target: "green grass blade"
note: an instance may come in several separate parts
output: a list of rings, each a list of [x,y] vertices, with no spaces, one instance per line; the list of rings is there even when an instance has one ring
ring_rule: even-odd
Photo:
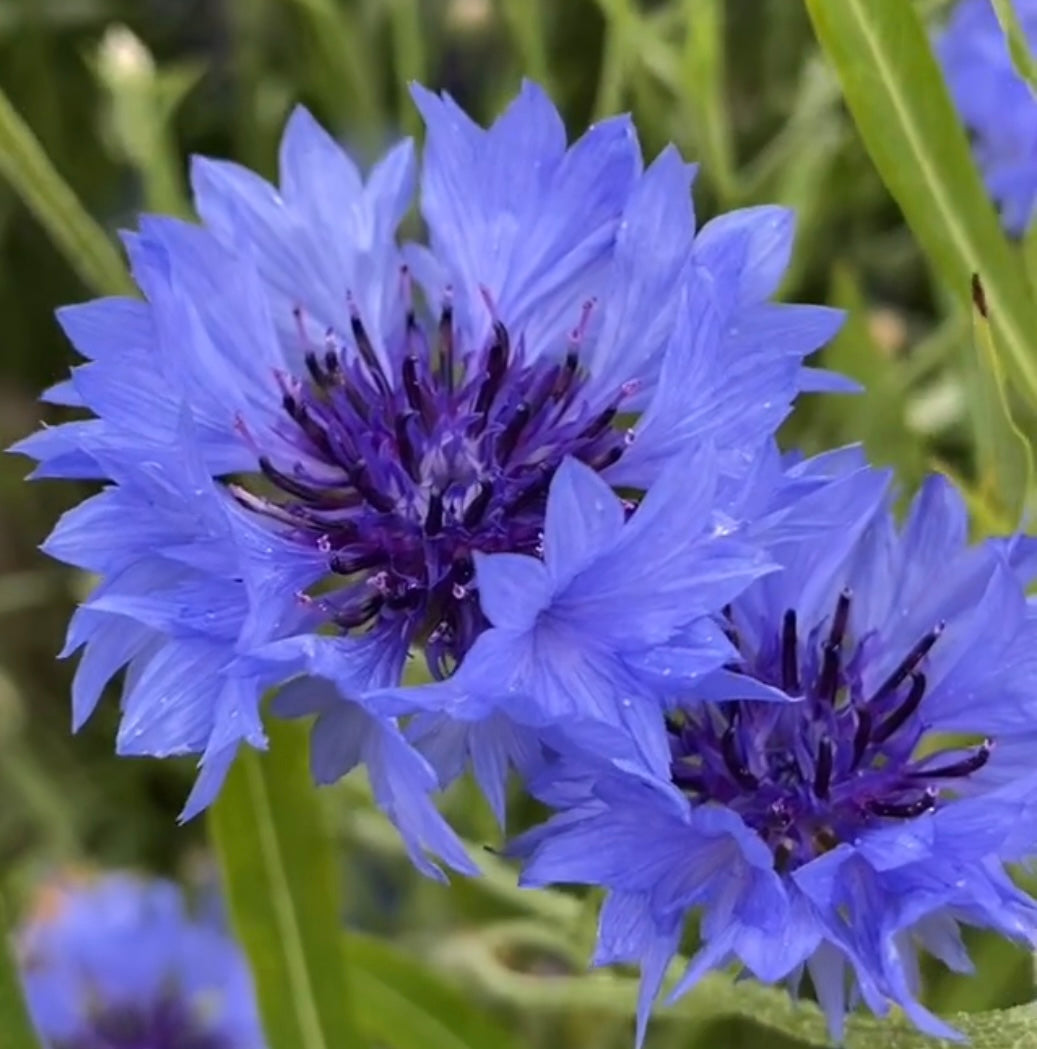
[[[428,78],[428,57],[422,21],[423,11],[420,0],[391,0],[388,6],[395,77],[397,84],[398,100],[397,125],[408,134],[417,135],[421,132],[422,124],[417,110],[410,98],[406,85],[413,80],[424,85]]]
[[[725,8],[723,0],[683,0],[682,11],[685,24],[685,39],[680,63],[683,92],[696,121],[696,138],[707,176],[712,182],[725,205],[730,206],[736,198],[738,191],[731,126],[725,96]]]
[[[510,1031],[437,973],[397,945],[359,933],[350,933],[347,939],[356,1003],[358,1025],[364,1034],[377,1043],[397,1049],[520,1049],[520,1043]]]
[[[977,274],[973,280],[973,318],[976,356],[969,371],[975,379],[975,395],[968,399],[973,417],[979,480],[979,492],[1001,523],[1000,531],[1009,531],[1019,526],[1033,479],[1033,453],[1030,443],[1013,418],[1004,376],[996,346],[982,282]]]
[[[1037,407],[1037,309],[1020,256],[1006,240],[971,157],[968,142],[954,110],[920,18],[912,5],[904,0],[804,0],[816,33],[839,77],[845,98],[869,153],[931,263],[966,307],[972,272],[982,269],[998,346],[1030,404]]]
[[[379,86],[382,80],[377,62],[377,52],[365,43],[371,31],[363,23],[355,6],[348,9],[332,0],[280,0],[303,15],[308,26],[315,51],[314,75],[319,85],[321,100],[340,132],[343,126],[354,129],[357,136],[373,143],[381,139],[387,128]]]
[[[6,910],[6,901],[0,896],[0,1028],[3,1032],[3,1049],[39,1049],[40,1044],[36,1037],[22,994],[20,978],[10,949],[10,935]]]
[[[85,210],[73,191],[53,166],[36,137],[14,108],[4,92],[0,89],[0,173],[36,217],[72,268],[93,291],[105,294],[131,293],[133,288],[118,250],[102,229]]]
[[[543,12],[541,8],[541,0],[501,0],[501,12],[511,33],[525,74],[550,91],[551,86]]]
[[[269,725],[270,749],[265,755],[243,747],[210,814],[210,829],[235,930],[252,966],[269,1049],[335,1049],[357,1045],[349,1009],[335,856],[317,795],[308,770],[306,731],[303,726],[276,722]]]
[[[1005,35],[1014,66],[1020,75],[1029,85],[1032,91],[1037,92],[1037,61],[1030,49],[1017,14],[1011,0],[992,0],[992,4]]]

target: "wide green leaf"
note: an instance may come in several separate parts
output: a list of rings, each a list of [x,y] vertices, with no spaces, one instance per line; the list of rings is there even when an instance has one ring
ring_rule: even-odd
[[[5,901],[0,896],[0,1029],[3,1033],[2,1042],[4,1049],[38,1049],[39,1045],[23,999],[19,976],[9,948],[9,931],[7,921]]]
[[[0,176],[6,179],[45,229],[55,245],[84,282],[94,291],[107,294],[123,293],[133,290],[126,269],[114,244],[85,210],[73,191],[53,166],[35,135],[11,104],[6,95],[0,89]]]
[[[518,1049],[519,1043],[509,1030],[426,964],[395,944],[352,931],[348,936],[347,952],[351,965],[350,972],[356,1005],[357,1023],[364,1035],[397,1049]]]
[[[211,812],[210,828],[234,928],[248,955],[256,983],[260,1009],[270,1049],[344,1049],[356,1045],[348,999],[346,966],[342,946],[340,892],[333,846],[308,769],[306,731],[301,725],[275,722],[269,726],[270,750],[264,754],[243,747]]]
[[[818,37],[838,75],[847,102],[869,154],[934,268],[967,308],[972,272],[982,270],[998,345],[1029,402],[1037,407],[1037,307],[1019,254],[1007,242],[972,159],[966,135],[956,115],[918,13],[906,0],[804,0]]]

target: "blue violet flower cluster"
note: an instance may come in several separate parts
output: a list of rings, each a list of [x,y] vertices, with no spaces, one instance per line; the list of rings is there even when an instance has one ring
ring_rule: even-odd
[[[41,887],[34,912],[19,933],[17,945],[27,1002],[34,1024],[48,1049],[260,1049],[264,1046],[251,978],[243,954],[224,931],[190,916],[178,888],[167,882],[142,880],[132,875],[116,873],[98,877],[67,876]]]
[[[807,977],[836,1038],[857,1002],[882,1015],[899,1005],[924,1032],[954,1036],[919,1000],[919,954],[965,971],[964,924],[1037,945],[1037,904],[1013,884],[1005,867],[1037,852],[1037,614],[1024,595],[1037,570],[1035,544],[1021,535],[969,546],[963,501],[942,477],[926,481],[900,524],[891,479],[851,447],[808,459],[779,452],[774,433],[801,392],[852,392],[852,384],[805,363],[840,327],[837,310],[774,301],[792,250],[793,216],[779,207],[746,207],[698,225],[690,196],[695,170],[671,147],[646,165],[629,118],[604,119],[572,144],[545,93],[528,82],[491,128],[478,127],[448,96],[412,89],[427,130],[420,170],[410,141],[393,148],[366,176],[301,107],[283,133],[277,187],[235,164],[197,158],[191,178],[201,225],[148,216],[124,242],[142,299],[110,298],[61,310],[60,322],[84,360],[46,399],[84,411],[21,442],[39,477],[93,479],[104,487],[61,519],[44,549],[100,580],[72,619],[65,652],[81,652],[72,692],[75,727],[88,719],[108,682],[124,669],[118,753],[200,758],[185,819],[211,803],[240,746],[266,747],[260,699],[273,690],[271,716],[312,718],[311,765],[316,783],[332,783],[360,764],[421,871],[477,873],[434,798],[469,771],[503,825],[510,777],[554,813],[507,844],[527,886],[572,883],[605,888],[595,963],[637,963],[643,972],[637,1039],[694,914],[700,942],[672,995],[684,993],[706,971],[731,965],[795,993]],[[401,241],[397,232],[417,195],[425,242]]]

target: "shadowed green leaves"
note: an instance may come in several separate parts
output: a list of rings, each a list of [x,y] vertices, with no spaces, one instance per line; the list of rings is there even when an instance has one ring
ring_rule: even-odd
[[[269,1049],[335,1049],[357,1045],[349,1005],[346,967],[340,928],[342,914],[336,860],[319,801],[308,770],[306,728],[274,721],[269,725],[270,749],[265,755],[243,746],[210,815],[210,828],[234,929],[250,960]]]

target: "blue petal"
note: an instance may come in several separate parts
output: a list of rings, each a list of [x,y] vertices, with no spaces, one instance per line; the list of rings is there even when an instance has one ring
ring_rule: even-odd
[[[551,595],[550,580],[542,562],[526,555],[506,553],[488,555],[475,553],[473,557],[482,611],[494,626],[512,630],[523,630],[531,628],[540,612],[547,606]]]
[[[737,252],[734,270],[737,274],[736,301],[738,305],[749,305],[762,302],[776,292],[790,260],[794,236],[795,218],[791,210],[774,206],[759,206],[741,209],[716,217],[704,226],[695,239],[695,256],[698,262],[710,270],[726,272],[732,264],[728,252]]]
[[[556,472],[550,484],[544,529],[544,560],[555,586],[562,585],[616,541],[624,524],[625,516],[622,504],[610,487],[592,468],[572,458],[566,458]]]

